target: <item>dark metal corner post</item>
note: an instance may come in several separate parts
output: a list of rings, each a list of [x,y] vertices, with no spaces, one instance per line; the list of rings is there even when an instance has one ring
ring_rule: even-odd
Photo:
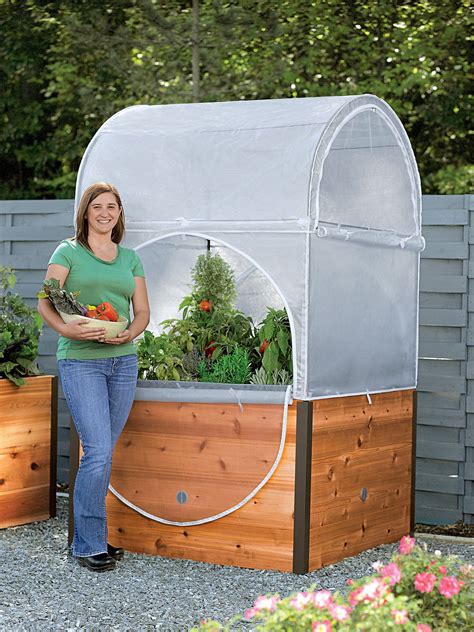
[[[70,439],[69,468],[69,506],[68,529],[68,544],[71,545],[74,534],[74,509],[73,504],[75,479],[79,465],[79,438],[72,419],[71,418],[70,431]]]
[[[310,524],[311,498],[312,441],[313,415],[313,401],[298,401],[296,412],[296,437],[294,519],[293,552],[293,572],[297,574],[306,574],[309,570]]]
[[[415,505],[416,493],[415,489],[416,481],[416,449],[417,427],[417,391],[413,390],[412,417],[412,459],[411,482],[411,495],[410,518],[410,533],[413,538],[415,527]]]
[[[51,420],[50,437],[50,487],[49,510],[50,517],[56,517],[56,490],[57,468],[58,440],[58,377],[54,376],[51,382],[51,411],[50,416]]]

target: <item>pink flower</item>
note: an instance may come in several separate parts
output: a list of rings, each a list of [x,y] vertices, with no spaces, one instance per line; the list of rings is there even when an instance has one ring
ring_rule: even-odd
[[[402,610],[392,609],[391,613],[394,621],[396,624],[405,625],[409,621],[406,610]]]
[[[432,628],[427,624],[421,623],[417,625],[416,632],[432,632]]]
[[[469,564],[465,564],[460,567],[460,571],[462,575],[467,575],[471,574],[474,569],[474,566]]]
[[[445,576],[440,580],[438,588],[440,593],[447,598],[450,599],[455,595],[459,593],[463,582],[458,581],[455,576]]]
[[[328,620],[324,620],[326,621],[317,621],[312,623],[312,632],[331,632],[332,628],[332,623]]]
[[[349,594],[348,599],[351,606],[354,607],[360,602],[364,599],[361,595],[362,591],[362,587],[358,587],[350,593]]]
[[[259,596],[255,602],[254,605],[258,610],[265,609],[272,611],[276,609],[276,605],[279,600],[278,598],[274,596],[269,597]]]
[[[392,586],[400,582],[401,578],[401,572],[399,568],[396,563],[391,563],[386,566],[379,572],[382,577],[388,577],[390,580],[390,585]]]
[[[276,609],[276,606],[279,600],[276,596],[268,597],[264,596],[260,596],[255,600],[253,608],[247,610],[245,614],[246,618],[252,618],[255,614],[261,610],[267,610],[272,611]]]
[[[244,615],[247,620],[249,620],[251,619],[256,615],[257,611],[255,608],[246,609]]]
[[[411,554],[415,546],[416,541],[415,538],[412,538],[408,535],[402,537],[399,544],[399,551],[402,555],[406,555]]]
[[[333,603],[329,605],[329,609],[331,616],[335,619],[339,621],[343,621],[349,618],[351,610],[348,606]]]
[[[416,589],[420,592],[426,593],[430,593],[433,589],[436,581],[436,576],[431,573],[418,573],[415,577],[414,584]]]
[[[313,598],[313,594],[306,592],[300,592],[291,600],[290,605],[293,606],[296,610],[301,610],[307,606],[308,604],[312,602]]]
[[[332,592],[325,590],[320,590],[313,594],[312,598],[313,602],[316,607],[321,609],[329,606],[333,601]]]
[[[352,607],[361,602],[369,603],[386,595],[389,589],[383,579],[375,578],[366,584],[356,589],[349,594],[349,602]]]
[[[447,571],[446,567],[443,565],[441,566],[440,566],[438,570],[439,570],[439,571],[442,575],[446,575]]]

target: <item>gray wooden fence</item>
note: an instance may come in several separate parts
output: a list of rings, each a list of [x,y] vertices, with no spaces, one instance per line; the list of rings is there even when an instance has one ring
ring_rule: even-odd
[[[416,520],[428,523],[451,523],[464,519],[466,523],[474,523],[473,484],[473,454],[474,398],[469,404],[470,392],[474,393],[474,363],[469,367],[474,341],[474,313],[474,289],[470,280],[470,269],[474,264],[474,245],[471,249],[470,233],[474,220],[474,196],[423,196],[423,233],[427,243],[421,259],[420,290],[420,330],[418,398],[416,502]]]
[[[416,521],[433,524],[450,523],[463,519],[468,524],[474,523],[474,217],[474,196],[423,196],[423,233],[428,243],[421,260],[420,291],[420,333],[417,442]],[[16,290],[31,305],[36,305],[36,293],[41,285],[49,257],[59,240],[72,235],[73,200],[48,201],[0,201],[0,265],[12,266],[16,270],[18,281]],[[68,457],[70,417],[60,389],[58,442],[58,481],[68,481]],[[40,366],[45,372],[56,373],[55,353],[57,336],[51,329],[45,327],[40,344]]]

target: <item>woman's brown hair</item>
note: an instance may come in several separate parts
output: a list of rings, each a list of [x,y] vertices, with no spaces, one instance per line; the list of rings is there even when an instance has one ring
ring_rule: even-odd
[[[103,182],[98,182],[87,187],[83,193],[79,204],[75,222],[76,224],[76,233],[75,238],[87,249],[91,250],[88,241],[89,230],[86,215],[87,210],[92,201],[101,194],[109,192],[114,195],[121,211],[119,217],[118,221],[112,231],[111,238],[113,242],[119,244],[123,238],[125,233],[125,224],[124,211],[119,193],[115,186],[111,184]]]

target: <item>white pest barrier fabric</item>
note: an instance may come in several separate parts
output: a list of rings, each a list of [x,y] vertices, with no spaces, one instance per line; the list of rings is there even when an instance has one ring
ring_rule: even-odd
[[[109,181],[119,188],[124,204],[127,229],[125,245],[136,249],[144,264],[152,309],[151,329],[158,333],[162,319],[179,316],[178,305],[189,289],[190,271],[198,254],[205,253],[209,243],[237,269],[238,307],[259,321],[269,306],[286,308],[291,323],[294,367],[293,398],[304,400],[415,388],[417,376],[419,258],[425,243],[421,234],[421,189],[415,158],[401,122],[387,103],[372,95],[286,99],[132,107],[117,113],[98,130],[83,157],[77,181],[76,206],[85,188],[95,181]],[[192,383],[197,401],[205,401],[207,384]]]

